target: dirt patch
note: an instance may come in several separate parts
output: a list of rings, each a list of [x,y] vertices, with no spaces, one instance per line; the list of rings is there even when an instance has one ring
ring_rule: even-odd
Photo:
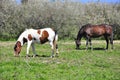
[[[0,46],[9,46],[13,45],[11,46],[15,45],[15,42],[11,41],[7,41],[3,42],[0,41]]]
[[[4,41],[6,42],[0,41],[0,46],[11,46],[15,45],[15,41]],[[101,44],[102,43],[106,43],[106,41],[104,40],[92,40],[92,44],[97,44],[95,43]],[[61,42],[61,41],[57,43],[59,44],[75,44],[75,42],[73,41],[67,41]],[[114,40],[114,42],[113,40],[114,44],[120,44],[120,40]],[[81,44],[86,44],[86,42],[87,41],[83,40],[82,39]],[[46,44],[48,44],[47,42]]]

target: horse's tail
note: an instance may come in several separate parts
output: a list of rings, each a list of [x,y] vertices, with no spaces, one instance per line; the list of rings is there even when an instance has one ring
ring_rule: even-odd
[[[60,53],[58,51],[58,46],[57,42],[58,40],[58,36],[57,31],[55,31],[54,42],[54,46],[56,49],[57,50],[56,53]]]
[[[111,37],[112,42],[113,40],[114,32],[112,30]]]
[[[116,27],[115,29],[114,25],[109,25],[112,29],[111,35],[111,39],[113,42],[113,38],[115,31],[116,33]]]
[[[55,31],[55,35],[54,40],[57,41],[58,41],[58,36],[57,31]]]
[[[112,29],[112,30],[110,37],[110,41],[111,47],[113,50],[113,38],[115,30],[116,29],[112,26],[114,25],[110,25],[110,26]]]

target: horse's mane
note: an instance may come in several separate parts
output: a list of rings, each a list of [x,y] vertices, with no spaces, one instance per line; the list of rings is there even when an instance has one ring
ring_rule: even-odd
[[[79,32],[83,32],[83,30],[87,27],[92,25],[88,23],[89,24],[84,25],[81,27]]]
[[[28,29],[27,27],[24,31],[33,30],[33,28]]]
[[[18,38],[22,35],[27,31],[30,29],[23,29],[25,30],[21,29],[17,35],[16,38]]]
[[[21,31],[20,29],[16,37],[15,36],[16,40],[25,30],[21,29]]]
[[[98,24],[101,25],[109,25],[107,24]]]

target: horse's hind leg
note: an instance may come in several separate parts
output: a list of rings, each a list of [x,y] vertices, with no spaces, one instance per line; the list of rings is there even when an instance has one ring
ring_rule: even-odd
[[[113,49],[113,40],[110,39],[111,49]]]
[[[59,52],[58,49],[58,45],[56,43],[56,56],[58,57]]]
[[[52,48],[52,53],[51,58],[55,57],[54,56],[54,46],[53,42],[50,42],[51,50]]]
[[[86,36],[86,51],[88,48],[88,44],[90,41],[90,48],[92,44],[91,43],[91,38],[88,36]]]
[[[88,48],[88,43],[89,41],[87,37],[86,42],[86,51]]]
[[[111,35],[110,38],[111,49],[113,49],[113,35]]]
[[[113,31],[110,37],[111,48],[113,49]]]
[[[57,56],[58,58],[58,55],[59,51],[58,53],[58,48],[57,41],[55,39],[53,43],[54,43],[54,50],[56,50],[56,55],[54,56]]]
[[[108,46],[109,42],[108,37],[105,36],[106,41],[107,45],[106,43],[106,49],[108,49]]]

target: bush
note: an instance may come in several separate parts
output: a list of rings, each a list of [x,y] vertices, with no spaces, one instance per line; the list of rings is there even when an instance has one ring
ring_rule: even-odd
[[[18,4],[10,0],[1,0],[0,5],[0,40],[3,40],[16,39],[17,36],[23,31],[27,28],[36,28],[36,29],[45,27],[49,27],[53,28],[58,31],[59,37],[61,39],[67,38],[71,39],[75,37],[76,37],[78,31],[81,26],[88,23],[95,24],[100,24],[104,23],[112,25],[115,25],[113,26],[115,33],[115,39],[120,39],[119,31],[120,29],[120,7],[119,3],[117,4],[96,3],[86,3],[86,4],[71,2],[70,1],[60,2],[61,1],[50,2],[46,0],[27,0],[21,4]]]

